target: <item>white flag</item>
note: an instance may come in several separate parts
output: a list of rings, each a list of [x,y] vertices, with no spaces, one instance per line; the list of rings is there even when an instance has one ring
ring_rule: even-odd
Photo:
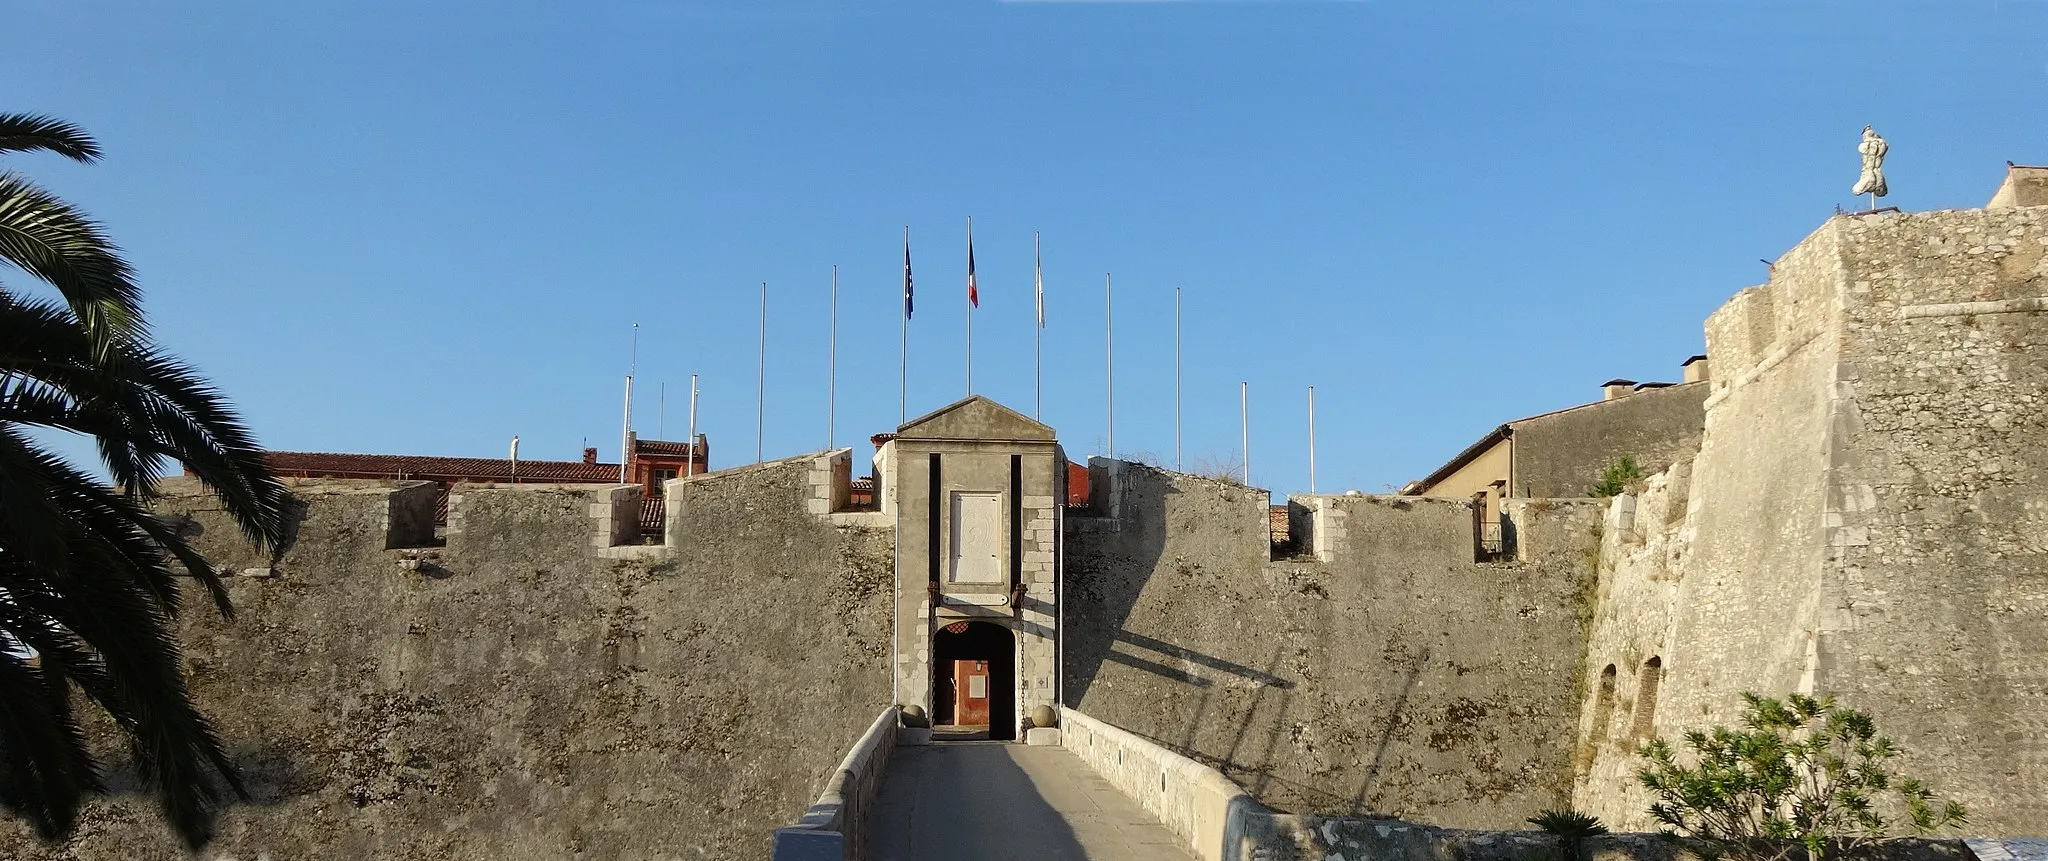
[[[1038,248],[1038,239],[1035,233],[1034,242],[1037,325],[1042,329],[1045,324],[1044,291],[1043,285],[1042,260]]]

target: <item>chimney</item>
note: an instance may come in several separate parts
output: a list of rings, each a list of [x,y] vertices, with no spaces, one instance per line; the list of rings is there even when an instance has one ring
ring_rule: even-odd
[[[1630,394],[1636,384],[1635,381],[1616,378],[1602,384],[1603,394],[1603,402],[1624,397]]]
[[[1692,383],[1710,380],[1708,358],[1704,355],[1695,355],[1686,360],[1682,365],[1683,383]]]
[[[593,464],[597,463],[598,453],[598,449],[594,447],[584,447],[582,462],[586,464]]]

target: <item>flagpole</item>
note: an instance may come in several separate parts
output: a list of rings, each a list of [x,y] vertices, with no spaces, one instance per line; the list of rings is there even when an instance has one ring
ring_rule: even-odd
[[[692,373],[691,378],[689,429],[689,461],[686,467],[686,475],[694,476],[694,467],[699,457],[696,429],[697,425],[698,375]]]
[[[1042,421],[1042,332],[1044,324],[1044,302],[1042,272],[1041,238],[1039,232],[1034,232],[1035,291],[1036,299],[1036,325],[1034,331],[1034,419]]]
[[[632,324],[632,344],[629,356],[629,372],[625,380],[624,414],[622,424],[622,446],[619,477],[619,484],[628,484],[628,472],[631,459],[632,437],[632,400],[634,377],[637,370],[637,338],[638,326],[637,322]]]
[[[836,310],[838,286],[837,267],[835,264],[832,268],[832,284],[830,309],[830,323],[828,387],[828,443],[827,450],[833,449],[836,438]]]
[[[1310,493],[1314,495],[1317,491],[1316,480],[1315,406],[1315,391],[1314,386],[1307,386],[1308,414]]]
[[[757,372],[757,463],[763,462],[763,443],[764,437],[763,430],[765,394],[765,340],[766,326],[765,319],[767,308],[767,281],[761,283],[761,301],[759,347],[759,362]]]
[[[1105,341],[1107,448],[1105,456],[1115,458],[1114,438],[1113,399],[1113,301],[1112,297],[1113,285],[1110,273],[1105,273]]]
[[[1252,486],[1251,471],[1251,464],[1248,443],[1248,381],[1241,381],[1241,448],[1244,464],[1244,482],[1247,487]]]
[[[657,438],[665,438],[665,388],[666,384],[664,379],[659,385],[658,391]]]
[[[1181,398],[1182,382],[1181,309],[1181,287],[1175,288],[1174,324],[1174,429],[1175,451],[1175,472],[1182,471]]]
[[[966,392],[970,397],[973,393],[972,380],[972,317],[974,309],[974,281],[972,239],[972,216],[966,218],[969,271],[969,289],[966,316]]]
[[[911,285],[909,285],[909,226],[903,226],[903,363],[897,366],[897,427],[909,420],[909,311],[911,300]]]

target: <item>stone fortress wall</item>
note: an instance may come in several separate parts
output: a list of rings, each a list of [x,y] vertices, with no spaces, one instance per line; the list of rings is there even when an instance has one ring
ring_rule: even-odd
[[[773,829],[808,804],[845,750],[889,702],[888,627],[893,534],[862,515],[822,514],[817,499],[842,451],[715,473],[670,484],[671,528],[718,538],[629,546],[638,488],[548,485],[464,486],[455,494],[445,546],[431,546],[431,485],[309,480],[293,487],[306,506],[294,544],[276,561],[252,554],[212,500],[175,481],[161,510],[184,524],[207,557],[237,573],[228,580],[238,618],[223,623],[194,595],[181,620],[194,695],[245,769],[254,803],[230,809],[204,859],[759,858]],[[0,857],[20,859],[185,859],[147,800],[122,794],[91,805],[74,840],[46,847],[12,819],[0,819]]]
[[[1091,507],[1044,516],[1060,489],[1025,484],[1032,542],[1059,522],[1060,547],[1026,546],[1031,621],[1060,626],[1060,642],[1026,647],[1031,679],[1057,649],[1066,705],[1220,768],[1271,807],[1309,814],[1389,814],[1452,827],[1500,828],[1567,801],[1620,827],[1646,827],[1629,753],[1644,737],[1735,720],[1741,691],[1833,693],[1872,713],[1910,752],[1905,767],[1971,807],[1975,833],[2027,835],[2048,816],[2048,513],[2048,262],[2048,206],[1834,218],[1777,262],[1769,284],[1740,292],[1706,323],[1712,377],[1699,449],[1616,500],[1508,499],[1512,558],[1478,563],[1470,500],[1303,495],[1289,499],[1292,548],[1273,548],[1267,492],[1118,461],[1092,460]],[[294,487],[306,505],[294,544],[277,560],[252,555],[215,504],[176,482],[161,506],[231,577],[237,620],[223,623],[196,599],[180,621],[195,696],[245,767],[255,798],[227,814],[211,858],[749,858],[810,801],[845,750],[891,702],[891,592],[914,657],[921,596],[898,589],[897,512],[842,512],[852,452],[842,449],[670,482],[666,542],[637,543],[638,489],[603,486],[465,486],[453,497],[445,543],[433,535],[431,486],[309,480]],[[28,859],[183,858],[148,803],[123,794],[91,806],[75,840],[49,848],[0,819],[0,855]],[[1045,588],[1043,565],[1058,552],[1058,589]]]
[[[2048,591],[2048,330],[2039,318],[2048,301],[2048,206],[1833,218],[1776,264],[1769,284],[1741,292],[1707,322],[1707,344],[1715,378],[1700,452],[1617,503],[1608,517],[1581,716],[1577,805],[1627,827],[1648,826],[1627,753],[1652,731],[1664,735],[1739,718],[1741,692],[1833,694],[1870,713],[1909,752],[1902,766],[1971,808],[1972,831],[1994,836],[2037,833],[2048,814]]]
[[[1303,554],[1273,560],[1266,491],[1099,457],[1090,461],[1094,510],[1066,518],[1066,705],[1221,769],[1267,805],[1289,811],[1344,814],[1375,812],[1458,826],[1503,827],[1570,798],[1569,759],[1576,710],[1573,692],[1601,504],[1589,500],[1517,504],[1521,558],[1505,563],[1476,563],[1469,501],[1400,497],[1297,496],[1289,500]]]

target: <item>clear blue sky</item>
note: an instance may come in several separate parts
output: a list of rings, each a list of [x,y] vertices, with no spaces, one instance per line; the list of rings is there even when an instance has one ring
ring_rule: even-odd
[[[1304,386],[1318,388],[1320,490],[1378,489],[1420,476],[1500,421],[1593,399],[1606,378],[1671,379],[1702,343],[1703,318],[1849,199],[1860,127],[1871,122],[1892,142],[1889,203],[1915,210],[1982,205],[2010,160],[2048,164],[2048,2],[2033,0],[1771,2],[768,2],[164,3],[9,0],[0,11],[10,51],[0,108],[52,113],[86,125],[109,153],[93,167],[39,157],[9,161],[104,219],[142,273],[159,337],[225,387],[267,446],[288,449],[501,456],[514,433],[526,458],[574,458],[584,438],[615,457],[630,323],[640,322],[638,428],[655,435],[659,384],[667,382],[666,436],[682,439],[688,375],[703,375],[702,418],[719,468],[753,460],[757,284],[770,282],[766,452],[772,458],[825,447],[828,272],[841,268],[838,443],[853,444],[896,423],[901,230],[911,226],[920,309],[911,325],[910,413],[962,396],[963,218],[973,215],[982,301],[975,328],[976,389],[1028,412],[1032,406],[1031,237],[1043,231],[1047,293],[1045,415],[1077,459],[1102,449],[1103,273],[1116,274],[1116,446],[1172,461],[1171,293],[1185,287],[1185,459],[1238,448],[1238,381],[1251,382],[1253,479],[1280,493],[1307,489]]]

